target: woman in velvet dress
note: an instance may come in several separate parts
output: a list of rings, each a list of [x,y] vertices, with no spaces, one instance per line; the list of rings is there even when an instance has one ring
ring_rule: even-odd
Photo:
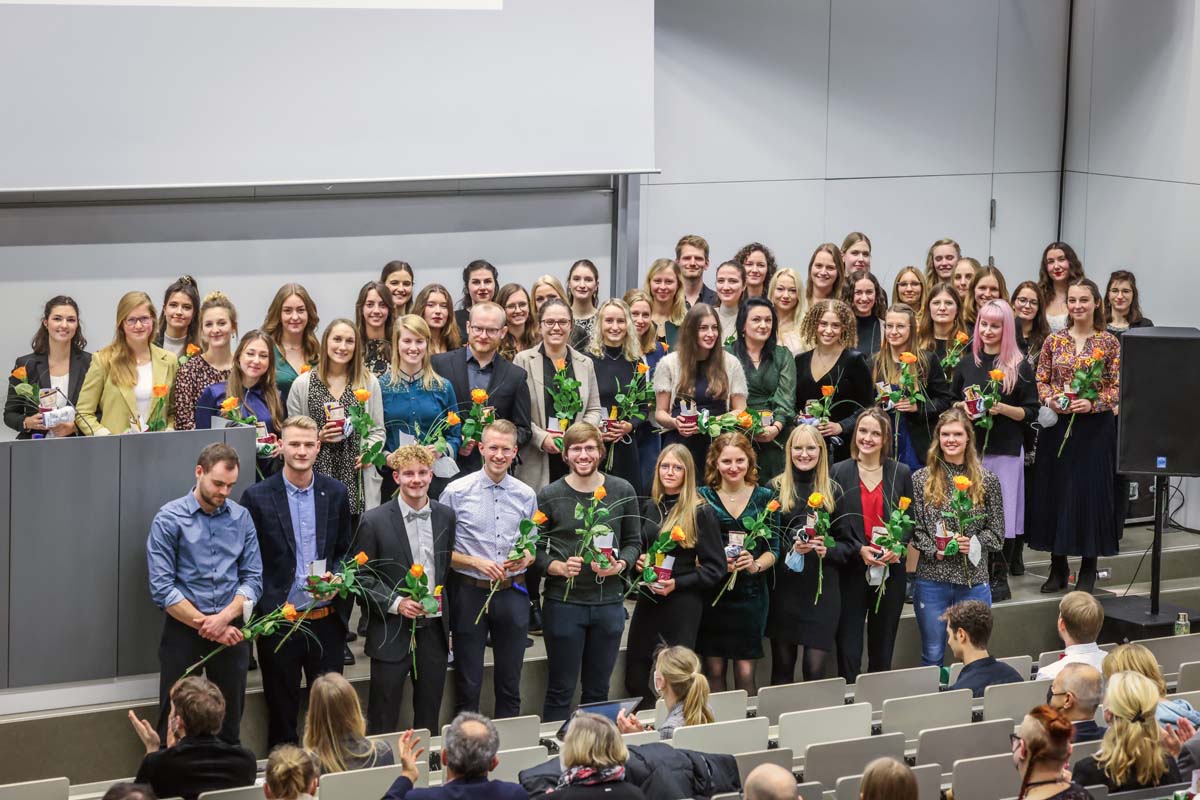
[[[785,459],[781,443],[795,416],[795,358],[787,347],[776,341],[777,318],[769,301],[761,297],[752,297],[743,302],[736,320],[736,340],[727,348],[739,361],[746,376],[748,392],[747,407],[756,411],[772,412],[771,424],[764,426],[764,431],[754,437],[754,444],[761,479],[764,484],[779,475],[784,468]]]
[[[796,412],[802,416],[809,401],[821,400],[827,387],[833,387],[832,415],[829,422],[817,425],[817,431],[825,438],[831,464],[850,457],[849,434],[859,413],[872,404],[875,396],[870,370],[864,356],[855,349],[856,339],[855,319],[848,305],[838,300],[819,300],[809,307],[801,324],[801,336],[809,350],[796,357]]]

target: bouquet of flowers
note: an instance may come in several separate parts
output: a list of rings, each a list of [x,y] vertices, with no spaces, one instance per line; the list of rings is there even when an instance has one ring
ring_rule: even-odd
[[[170,386],[163,384],[159,384],[152,387],[152,394],[155,399],[151,407],[145,426],[145,430],[151,432],[158,432],[167,430],[166,407]]]
[[[618,383],[618,392],[614,398],[618,404],[611,408],[609,419],[613,421],[645,420],[646,416],[646,409],[649,403],[654,400],[655,394],[649,380],[649,369],[645,362],[637,362],[634,375],[623,390]],[[607,470],[612,470],[614,448],[609,447],[606,465]]]
[[[709,416],[705,411],[701,416],[698,426],[712,438],[716,438],[724,433],[735,431],[739,432],[751,439],[764,431],[763,416],[764,412],[748,410],[731,411],[715,416]]]
[[[1064,412],[1071,402],[1076,399],[1097,400],[1099,396],[1099,385],[1104,366],[1103,349],[1095,348],[1090,357],[1083,358],[1083,366],[1076,370],[1069,387],[1064,394],[1063,399],[1065,403],[1060,400],[1060,407]],[[1072,413],[1067,429],[1056,456],[1060,457],[1070,434],[1076,414]]]
[[[961,358],[966,346],[970,340],[967,334],[963,331],[959,331],[954,335],[954,340],[947,349],[946,355],[939,362],[948,375],[960,362]]]
[[[430,592],[427,575],[422,564],[414,563],[405,575],[403,587],[396,587],[399,593],[420,604],[426,615],[438,614],[442,608],[440,598],[442,591],[442,586],[437,586]],[[416,619],[411,620],[410,651],[412,655],[414,681],[417,679],[416,640]]]
[[[988,372],[989,380],[986,386],[980,391],[977,386],[967,387],[976,397],[967,396],[968,411],[971,415],[982,414],[976,421],[975,425],[985,430],[985,437],[982,452],[986,453],[991,430],[994,426],[995,418],[988,412],[1000,402],[1000,394],[1005,374],[1002,369],[993,369]]]
[[[521,520],[519,524],[519,533],[507,556],[509,561],[534,555],[536,546],[540,539],[540,526],[548,521],[547,516],[539,510],[535,510],[531,518]],[[478,625],[484,613],[488,610],[490,601],[497,590],[500,580],[494,580],[491,584],[490,591],[474,623]]]
[[[654,582],[659,579],[658,568],[669,574],[670,568],[665,567],[663,562],[667,553],[675,549],[677,545],[684,541],[685,535],[681,526],[676,526],[661,532],[645,553],[644,567],[631,584],[629,594],[640,587]]]
[[[576,503],[573,519],[580,520],[582,526],[575,531],[581,538],[575,554],[581,557],[584,564],[597,563],[601,569],[610,569],[612,562],[605,552],[606,548],[611,554],[611,544],[614,531],[607,521],[611,513],[611,509],[599,505],[607,495],[605,487],[601,484],[593,493],[592,499],[586,507],[581,503]],[[574,577],[569,577],[564,596],[564,602],[574,584]],[[598,546],[596,542],[597,537],[609,541],[609,547]]]
[[[871,545],[881,550],[881,555],[885,552],[891,552],[900,558],[904,556],[906,547],[904,543],[905,537],[911,533],[915,526],[915,521],[905,513],[911,504],[911,497],[901,496],[889,519],[884,522],[885,534],[872,536]],[[890,566],[885,565],[877,593],[875,613],[878,613],[880,602],[885,591],[886,581],[890,573]]]
[[[194,344],[190,343],[186,345],[184,354],[180,355],[178,358],[178,363],[180,367],[193,358],[201,353],[201,348]]]
[[[253,427],[257,422],[255,415],[243,415],[239,398],[231,396],[224,398],[220,405],[220,412],[221,416],[231,421],[236,423]]]
[[[821,398],[808,401],[805,409],[805,413],[814,418],[819,423],[825,423],[830,421],[832,413],[832,408],[834,404],[833,400],[836,390],[836,386],[832,385],[825,385],[821,387]]]
[[[970,497],[969,492],[973,485],[972,481],[965,475],[954,476],[953,483],[954,489],[949,509],[941,514],[953,523],[959,535],[966,536],[967,527],[972,523],[982,518],[982,514],[974,514],[974,504]],[[943,556],[948,557],[960,554],[960,549],[956,538],[951,537],[942,552]],[[970,586],[970,561],[964,561],[964,571],[967,585]]]
[[[422,446],[433,446],[438,453],[448,454],[448,445],[446,439],[446,429],[461,424],[461,419],[456,412],[450,411],[438,419],[431,428],[423,432],[419,424],[415,424],[415,438],[417,443]]]
[[[746,551],[750,551],[761,542],[766,540],[770,537],[773,527],[767,520],[780,509],[781,505],[777,499],[772,499],[761,513],[753,517],[747,515],[741,518],[740,522],[745,529],[745,536],[740,547]],[[712,603],[713,607],[720,600],[724,593],[735,585],[738,572],[732,572],[730,576]]]
[[[466,420],[462,421],[462,434],[464,444],[471,442],[478,444],[481,440],[483,429],[492,422],[493,414],[485,405],[488,399],[488,393],[482,389],[473,389],[470,394],[472,403]],[[447,418],[448,425],[458,424],[461,418],[455,413],[451,411]]]
[[[567,359],[561,359],[555,363],[555,372],[552,380],[552,384],[548,391],[553,402],[553,419],[557,421],[559,433],[564,432],[571,422],[583,409],[583,400],[580,392],[581,382],[567,373]],[[558,448],[562,449],[563,441],[561,436],[555,436],[554,441]]]
[[[24,402],[34,409],[40,409],[40,389],[38,385],[28,381],[27,368],[22,365],[13,370],[10,374],[12,378],[16,380],[17,384],[13,389],[14,393]]]
[[[366,403],[371,395],[370,391],[364,388],[354,389],[354,397],[356,402],[347,409],[350,424],[359,437],[360,441],[360,453],[364,467],[368,466],[381,467],[386,465],[386,458],[383,453],[384,441],[381,440],[369,445],[365,441],[376,426],[366,408]]]
[[[831,522],[829,514],[823,507],[825,500],[824,496],[819,492],[814,492],[807,498],[807,505],[811,512],[814,520],[812,536],[816,537],[828,551],[836,546],[836,542],[829,533]],[[818,602],[823,590],[823,558],[818,558],[818,586],[814,601],[814,606]]]
[[[284,623],[294,623],[293,630],[299,625],[299,615],[295,607],[290,603],[286,603],[268,614],[253,618],[247,622],[246,626],[241,628],[243,639],[247,642],[251,642],[263,635],[272,635]],[[183,673],[182,677],[187,677],[197,670],[213,657],[229,646],[222,644],[192,665]],[[276,649],[276,653],[283,643],[282,639]]]
[[[927,402],[925,395],[921,392],[916,372],[914,368],[918,360],[918,356],[912,352],[906,351],[900,354],[900,373],[898,386],[883,395],[887,399],[893,404],[906,400],[914,405]],[[894,425],[894,449],[898,451],[899,425]]]

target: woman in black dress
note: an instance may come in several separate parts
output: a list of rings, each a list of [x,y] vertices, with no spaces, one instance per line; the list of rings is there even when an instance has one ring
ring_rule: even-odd
[[[905,353],[911,353],[917,360],[909,366],[915,376],[918,391],[925,396],[925,402],[913,402],[901,398],[889,412],[893,426],[893,442],[896,458],[914,470],[922,467],[931,442],[931,433],[938,417],[952,402],[949,383],[936,355],[919,347],[916,334],[916,319],[914,311],[905,304],[892,304],[888,310],[885,322],[886,344],[876,359],[873,372],[874,382],[898,387],[901,383],[902,359]]]
[[[686,447],[676,444],[666,446],[657,460],[651,495],[642,502],[642,554],[637,563],[638,574],[646,567],[645,552],[663,531],[682,530],[683,539],[666,555],[674,559],[670,578],[641,585],[627,639],[625,684],[628,697],[645,696],[644,707],[653,707],[654,690],[650,683],[654,653],[660,646],[681,645],[693,650],[708,591],[725,577],[725,554],[721,531],[712,508],[701,499],[696,489],[695,466]]]
[[[635,375],[640,375],[639,384],[649,387],[648,368],[645,364],[639,341],[627,306],[621,299],[610,299],[601,303],[596,313],[597,326],[585,348],[594,365],[600,404],[604,412],[600,425],[602,437],[609,452],[603,468],[605,472],[623,477],[631,483],[639,497],[647,490],[642,484],[639,455],[637,443],[638,431],[651,411],[649,402],[641,408],[642,418],[618,419],[616,395],[627,392]]]
[[[849,434],[859,413],[874,402],[874,391],[869,367],[863,355],[855,349],[856,333],[853,315],[848,305],[838,300],[821,300],[810,306],[803,318],[800,333],[806,347],[810,349],[796,357],[796,412],[804,418],[807,403],[822,400],[824,387],[833,387],[831,420],[815,425],[826,442],[832,464],[850,457]]]
[[[844,561],[838,578],[841,595],[841,611],[837,627],[838,672],[849,683],[855,682],[862,666],[863,632],[867,628],[868,672],[889,671],[905,595],[906,575],[896,554],[871,547],[869,536],[873,529],[880,526],[913,495],[912,472],[907,466],[891,458],[891,424],[888,416],[874,407],[858,416],[852,439],[852,459],[833,465],[831,477],[837,497],[834,516],[835,540],[847,542],[854,555]],[[882,599],[877,597],[879,586],[869,584],[870,567],[887,567]]]
[[[1111,274],[1106,288],[1104,308],[1108,332],[1112,333],[1120,342],[1125,331],[1136,328],[1153,327],[1153,322],[1142,314],[1136,280],[1134,273],[1124,270],[1117,270]],[[1128,513],[1130,480],[1119,472],[1116,477],[1114,492],[1114,509],[1118,538],[1121,538]],[[1114,415],[1119,414],[1119,405],[1114,407]]]
[[[767,625],[772,654],[771,685],[794,682],[798,648],[803,648],[802,661],[803,681],[825,678],[826,659],[833,648],[841,604],[838,576],[843,564],[851,557],[857,559],[857,549],[847,540],[839,541],[828,551],[823,543],[806,535],[813,512],[807,502],[812,492],[820,493],[824,500],[822,508],[833,515],[835,494],[829,475],[830,466],[824,439],[813,426],[797,426],[787,440],[788,469],[771,483],[779,493],[781,508],[781,550],[785,564],[776,569]],[[823,572],[822,593],[817,597],[819,575]]]
[[[945,357],[949,343],[960,333],[967,335],[967,329],[963,316],[963,302],[950,284],[933,284],[926,296],[924,310],[920,317],[920,323],[916,338],[920,348],[934,352],[939,361]]]
[[[855,317],[857,336],[857,348],[870,362],[881,348],[883,339],[883,321],[888,305],[886,292],[872,273],[860,270],[856,270],[849,275],[843,286],[843,301],[851,305]]]
[[[1046,319],[1042,292],[1036,281],[1025,281],[1017,285],[1010,299],[1014,314],[1018,346],[1032,372],[1036,370],[1043,342],[1050,333],[1049,325]],[[1027,487],[1032,484],[1040,425],[1028,425],[1024,430],[1024,479]],[[1011,576],[1022,576],[1025,571],[1023,556],[1025,537],[1018,537],[1010,543],[1007,539],[1004,553]],[[1032,504],[1025,502],[1025,530],[1030,530]]]

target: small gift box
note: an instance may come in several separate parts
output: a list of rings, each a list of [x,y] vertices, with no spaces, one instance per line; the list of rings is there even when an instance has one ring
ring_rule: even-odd
[[[656,563],[653,568],[656,580],[656,582],[663,582],[671,579],[673,574],[673,565],[675,560],[674,556],[658,553],[656,556]]]
[[[762,428],[770,427],[774,423],[773,412],[768,410],[760,412],[760,423]]]
[[[678,416],[684,424],[696,424],[699,418],[699,412],[695,404],[684,401],[680,401],[680,411]]]
[[[570,420],[551,417],[547,422],[546,431],[554,433],[563,433],[569,426]]]
[[[736,559],[744,549],[743,545],[746,534],[744,532],[730,531],[729,536],[728,543],[725,548],[725,553],[727,558]]]
[[[899,387],[885,382],[878,382],[875,384],[877,392],[877,401],[885,411],[893,410],[895,406],[890,397],[891,393],[898,390]]]
[[[814,514],[807,515],[805,525],[802,531],[802,541],[806,542],[816,536],[816,515]]]
[[[614,558],[614,552],[613,543],[614,535],[610,533],[598,535],[593,538],[593,543],[597,551],[603,554],[611,560]]]
[[[42,412],[52,411],[57,407],[59,394],[57,389],[53,387],[43,388],[39,390],[39,411]]]
[[[334,402],[328,402],[324,404],[324,408],[327,421],[341,421],[346,419],[346,409],[342,404]]]
[[[970,418],[974,420],[982,418],[985,414],[984,401],[977,386],[969,386],[964,391],[964,399],[967,412]]]
[[[877,540],[887,536],[888,534],[886,527],[880,526],[873,526],[869,534],[869,543],[871,547],[877,551],[878,555],[882,555],[884,551],[883,547],[877,544]]]

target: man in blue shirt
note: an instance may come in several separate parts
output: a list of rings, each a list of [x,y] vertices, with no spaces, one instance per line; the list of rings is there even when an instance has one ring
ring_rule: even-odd
[[[1025,679],[1012,667],[990,656],[987,649],[994,622],[988,604],[975,599],[954,604],[944,612],[941,619],[945,621],[950,648],[957,660],[962,662],[964,666],[957,680],[949,690],[970,689],[976,698],[982,698],[986,687],[994,684],[1017,683]]]
[[[223,644],[226,648],[205,663],[202,671],[220,689],[227,706],[219,737],[232,744],[238,744],[249,654],[241,630],[245,604],[253,605],[262,593],[262,566],[256,533],[249,512],[228,498],[239,476],[239,460],[235,450],[224,443],[212,443],[200,452],[195,472],[197,485],[186,495],[163,506],[153,520],[147,542],[147,553],[150,593],[155,603],[167,613],[160,644],[160,711],[157,729],[165,741],[171,688],[190,666]]]

